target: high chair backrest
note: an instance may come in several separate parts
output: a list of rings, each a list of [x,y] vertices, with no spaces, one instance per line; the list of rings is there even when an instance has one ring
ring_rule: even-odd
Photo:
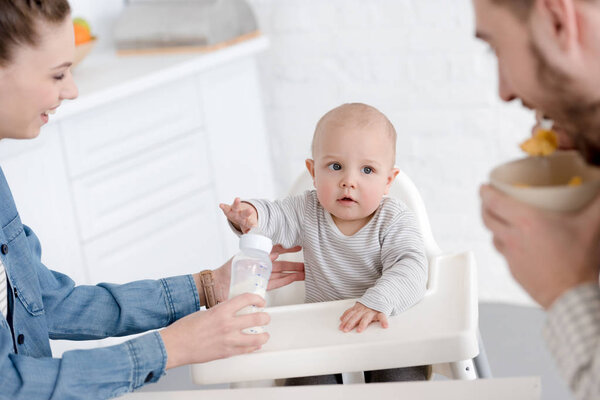
[[[421,196],[417,188],[411,179],[401,170],[392,185],[388,196],[396,198],[402,201],[413,211],[424,240],[427,257],[430,264],[434,258],[442,253],[433,236],[427,212]],[[288,195],[297,195],[314,188],[311,175],[306,171],[297,178]],[[429,268],[428,286],[430,287],[435,278],[431,275],[433,270]]]
[[[428,218],[421,196],[410,178],[401,171],[392,186],[389,195],[402,201],[413,211],[422,233],[429,262],[429,277],[427,293],[421,301],[406,311],[390,318],[390,326],[384,330],[374,327],[359,335],[339,333],[339,316],[353,304],[354,299],[318,303],[304,304],[305,282],[301,281],[267,292],[267,303],[270,307],[271,323],[268,328],[272,338],[260,352],[193,366],[193,374],[196,384],[211,384],[229,382],[244,382],[265,380],[271,384],[273,379],[334,373],[343,373],[345,383],[362,382],[362,371],[423,365],[433,365],[433,373],[457,379],[476,379],[473,359],[479,352],[477,336],[478,311],[476,265],[473,253],[469,251],[455,254],[442,253],[433,237]],[[289,194],[296,195],[313,188],[312,180],[307,171],[297,179]],[[294,261],[302,261],[302,253],[284,254],[281,258]]]

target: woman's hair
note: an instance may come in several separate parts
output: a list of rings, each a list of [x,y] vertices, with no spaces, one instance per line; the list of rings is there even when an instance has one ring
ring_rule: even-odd
[[[0,66],[4,66],[12,61],[12,54],[15,48],[21,45],[36,46],[39,41],[38,25],[39,21],[58,24],[64,21],[70,13],[70,8],[68,0],[0,0]]]

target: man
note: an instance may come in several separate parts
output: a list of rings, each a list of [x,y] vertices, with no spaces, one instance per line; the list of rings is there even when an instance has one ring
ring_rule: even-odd
[[[577,399],[600,399],[600,288],[598,282],[600,267],[600,196],[580,212],[568,215],[541,211],[520,203],[485,184],[481,189],[483,222],[493,233],[494,246],[505,257],[513,276],[549,314],[543,334],[551,351]],[[557,122],[573,144],[589,162],[600,165],[600,0],[473,0],[476,18],[476,36],[489,44],[498,58],[499,96],[506,101],[520,99],[524,106],[534,109]]]

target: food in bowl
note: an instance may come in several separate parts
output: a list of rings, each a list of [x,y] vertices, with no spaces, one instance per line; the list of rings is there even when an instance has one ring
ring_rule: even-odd
[[[583,179],[579,176],[574,176],[565,184],[568,186],[577,186],[582,184],[583,183]],[[522,188],[527,187],[531,187],[532,185],[521,183],[514,183],[513,186],[516,187],[520,187]]]
[[[600,189],[600,168],[588,165],[577,151],[557,151],[545,157],[526,157],[503,164],[493,169],[490,174],[490,181],[493,186],[512,197],[520,201],[545,210],[566,212],[577,211],[589,203],[598,193]]]
[[[575,176],[571,178],[567,184],[569,186],[578,186],[582,184],[583,182],[582,178],[579,176]]]

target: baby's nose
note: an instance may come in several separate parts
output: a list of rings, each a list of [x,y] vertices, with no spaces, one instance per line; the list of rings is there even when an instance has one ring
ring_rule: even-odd
[[[341,182],[341,187],[344,188],[355,188],[356,185],[353,179],[350,179],[346,178],[348,179],[343,179]]]

